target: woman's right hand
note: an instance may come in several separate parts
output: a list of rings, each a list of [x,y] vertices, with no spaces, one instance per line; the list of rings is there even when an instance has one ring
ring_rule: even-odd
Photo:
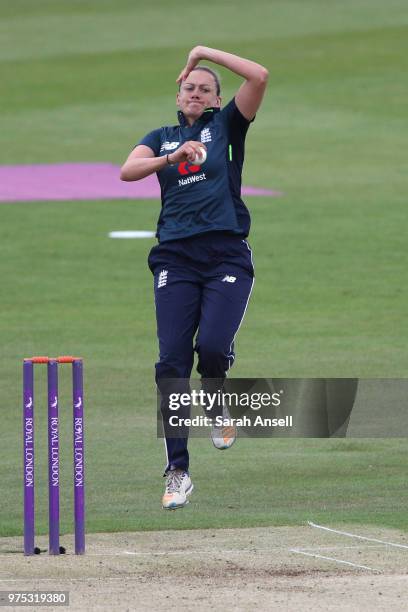
[[[194,141],[188,141],[182,145],[182,146],[172,153],[168,154],[168,159],[171,164],[175,164],[187,161],[188,162],[192,163],[197,155],[198,156],[201,157],[201,148],[206,150],[206,146],[202,142]]]
[[[205,58],[202,54],[204,47],[200,46],[195,46],[190,52],[188,56],[187,63],[179,75],[176,81],[179,85],[185,80],[186,80],[191,71],[196,67],[200,60]]]

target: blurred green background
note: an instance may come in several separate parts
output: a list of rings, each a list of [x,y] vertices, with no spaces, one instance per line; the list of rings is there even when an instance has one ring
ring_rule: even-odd
[[[406,207],[408,5],[402,0],[218,2],[199,4],[113,0],[77,1],[16,0],[0,3],[0,164],[106,161],[121,165],[135,142],[153,128],[175,122],[175,80],[195,44],[217,47],[255,60],[269,68],[270,80],[266,98],[248,135],[244,183],[283,191],[281,198],[245,198],[253,219],[251,237],[257,278],[251,303],[236,343],[237,359],[231,374],[236,377],[404,377],[408,369]],[[227,454],[217,453],[208,440],[191,440],[191,470],[197,488],[189,507],[177,513],[164,513],[160,507],[164,455],[163,442],[156,439],[154,369],[157,352],[151,276],[145,260],[154,240],[109,240],[108,231],[120,229],[154,229],[161,204],[156,200],[1,203],[0,380],[0,535],[22,533],[21,360],[29,354],[81,354],[85,361],[88,530],[154,529],[303,523],[307,520],[359,522],[407,527],[405,475],[408,465],[405,440],[241,440]],[[67,370],[61,381],[63,530],[72,532],[71,465],[69,383]],[[45,374],[37,376],[38,529],[46,533]],[[221,68],[224,102],[229,101],[241,82],[238,77]]]

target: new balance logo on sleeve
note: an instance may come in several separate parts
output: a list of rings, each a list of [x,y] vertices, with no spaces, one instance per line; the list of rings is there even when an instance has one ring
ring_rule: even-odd
[[[167,278],[168,272],[167,270],[162,270],[159,274],[158,279],[157,288],[160,288],[165,286],[167,282]]]
[[[167,151],[172,151],[176,149],[177,149],[180,144],[181,143],[177,141],[173,142],[166,141],[161,145],[160,152]]]
[[[236,277],[234,276],[226,275],[222,280],[222,282],[234,283],[236,281]]]

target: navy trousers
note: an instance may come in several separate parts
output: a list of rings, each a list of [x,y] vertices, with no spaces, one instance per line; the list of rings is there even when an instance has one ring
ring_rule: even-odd
[[[168,398],[172,383],[167,379],[184,379],[185,389],[178,388],[178,392],[189,390],[188,384],[194,361],[194,351],[199,355],[197,369],[203,381],[207,378],[219,380],[221,385],[234,361],[234,339],[242,321],[248,304],[254,282],[254,274],[251,250],[246,240],[239,236],[230,235],[222,232],[212,232],[180,240],[159,244],[151,250],[148,262],[154,277],[154,287],[158,338],[159,342],[159,360],[156,364],[156,382],[162,397],[161,408],[164,427],[169,417]],[[165,441],[167,457],[166,471],[173,469],[189,470],[189,457],[187,447],[188,429],[178,438],[170,438],[165,426]]]

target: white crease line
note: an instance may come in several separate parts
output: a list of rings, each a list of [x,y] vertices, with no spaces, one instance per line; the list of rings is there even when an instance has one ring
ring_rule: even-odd
[[[285,550],[287,547],[274,547],[259,549],[255,547],[248,549],[221,549],[187,550],[165,551],[133,551],[111,552],[107,552],[103,551],[99,552],[87,552],[85,557],[96,556],[161,556],[196,555],[239,554],[246,553],[250,554],[265,553],[270,553],[274,550]],[[42,558],[49,559],[49,554],[43,554]],[[75,557],[69,554],[64,556],[64,558]]]
[[[128,575],[119,577],[109,576],[97,576],[78,578],[62,578],[59,576],[55,576],[51,578],[46,578],[24,577],[16,579],[0,579],[0,583],[6,582],[6,583],[10,582],[15,583],[22,582],[30,584],[40,582],[50,582],[54,583],[57,581],[65,583],[78,582],[101,581],[120,581],[125,582],[128,580],[136,580],[140,581],[140,576],[133,576]]]
[[[367,544],[363,545],[359,544],[355,544],[353,545],[326,545],[310,546],[306,546],[298,547],[297,550],[309,551],[313,551],[315,550],[319,551],[324,550],[352,550],[373,549],[380,548],[381,544]]]
[[[296,549],[290,549],[289,548],[290,552],[301,554],[312,557],[326,560],[333,561],[339,563],[344,564],[358,568],[372,571],[376,571],[380,572],[380,570],[366,566],[353,563],[349,561],[339,559],[306,552]]]
[[[192,555],[239,554],[269,554],[275,551],[283,551],[287,550],[287,546],[272,546],[268,548],[235,549],[199,550],[162,551],[125,551],[117,552],[101,551],[87,552],[85,558],[90,556],[101,557],[132,556],[141,556]],[[359,544],[349,545],[331,545],[309,546],[298,548],[298,550],[310,551],[317,550],[344,550],[348,549],[355,550],[379,548],[380,544],[369,544],[363,545]],[[40,558],[45,559],[49,559],[49,554],[43,553]],[[75,555],[68,554],[63,556],[67,560]]]
[[[117,553],[122,555],[143,556],[155,556],[178,555],[195,555],[206,554],[210,555],[227,554],[255,553],[262,552],[271,552],[271,549],[259,549],[253,548],[251,549],[236,549],[228,550],[224,549],[202,550],[190,551],[192,550],[176,551],[152,552],[148,551],[144,552],[124,551],[123,553]]]
[[[131,556],[148,556],[185,555],[194,555],[207,554],[212,555],[221,554],[238,554],[245,553],[252,554],[265,553],[267,554],[273,551],[284,551],[288,549],[285,545],[280,547],[242,549],[235,549],[231,550],[225,549],[185,551],[158,551],[154,552],[148,551],[124,551],[121,553],[113,553],[114,556],[128,555]],[[356,550],[374,548],[378,548],[378,545],[364,545],[366,546],[357,545],[347,546],[341,545],[339,546],[327,546],[305,547],[300,548],[297,550],[320,550],[324,549],[331,550],[338,549],[342,550],[349,549]],[[97,556],[99,553],[93,553]],[[100,553],[102,555],[105,553]]]
[[[320,529],[346,536],[359,539],[378,543],[399,548],[408,549],[408,545],[401,544],[368,537],[350,533],[319,525],[316,524],[310,521],[308,521],[309,526]]]

